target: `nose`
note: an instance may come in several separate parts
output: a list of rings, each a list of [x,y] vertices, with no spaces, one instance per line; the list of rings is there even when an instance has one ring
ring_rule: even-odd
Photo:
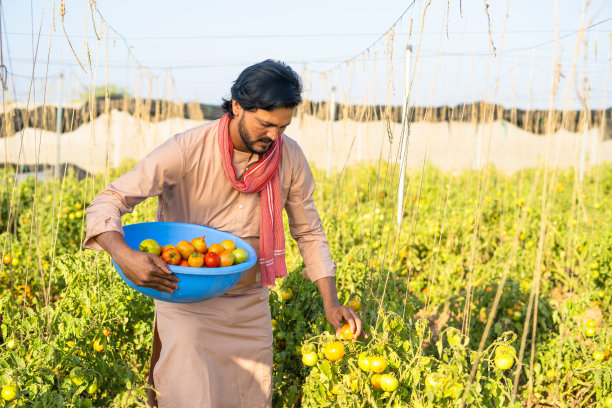
[[[281,133],[279,129],[275,128],[269,128],[265,136],[274,142],[277,140]]]

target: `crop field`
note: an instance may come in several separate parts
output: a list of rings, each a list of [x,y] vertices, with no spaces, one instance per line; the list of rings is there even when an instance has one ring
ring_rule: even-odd
[[[260,101],[242,106],[248,114],[273,106],[286,113],[281,130],[301,148],[313,172],[316,184],[313,196],[337,269],[335,279],[340,303],[354,309],[368,335],[352,342],[345,326],[338,336],[327,318],[318,284],[311,282],[284,213],[288,275],[269,289],[273,349],[272,408],[612,408],[612,107],[612,4],[609,0],[469,1],[394,0],[379,3],[340,0],[332,2],[233,2],[231,8],[221,2],[134,2],[0,1],[0,407],[145,407],[151,405],[149,370],[154,334],[155,301],[126,285],[107,252],[84,249],[88,207],[97,195],[170,137],[223,117],[222,101],[257,98],[239,87],[239,75],[267,58],[284,62],[296,74],[290,87],[286,75],[274,77],[274,86],[256,85]],[[264,137],[282,124],[253,119],[252,133],[238,116],[225,151],[211,151],[226,158],[239,137],[272,146]],[[250,355],[241,371],[259,398],[269,399],[267,364]],[[150,196],[121,218],[123,225],[155,221],[158,199]],[[253,165],[255,149],[234,147],[250,154],[249,173],[266,166]],[[333,295],[327,313],[351,310],[335,306]],[[291,167],[291,184],[305,166]],[[217,386],[226,390],[241,387],[218,380]],[[223,211],[244,207],[220,202]],[[221,180],[206,179],[211,192]],[[195,255],[192,266],[210,263]],[[274,240],[273,258],[282,247]],[[254,338],[245,328],[244,341]]]
[[[337,278],[340,300],[359,311],[370,337],[354,343],[333,336],[315,285],[303,278],[300,254],[287,231],[289,275],[269,294],[274,328],[274,406],[403,407],[472,406],[495,407],[520,406],[610,406],[612,381],[610,299],[612,295],[612,217],[609,194],[612,187],[612,165],[605,164],[593,169],[580,187],[573,171],[527,170],[507,177],[490,168],[453,175],[429,167],[408,174],[402,230],[395,224],[393,181],[397,176],[395,166],[381,162],[379,166],[355,166],[327,180],[321,171],[314,172],[319,184],[315,196],[338,268]],[[2,226],[3,260],[0,284],[2,394],[4,406],[142,406],[152,340],[153,301],[128,288],[116,273],[107,254],[81,249],[88,197],[105,186],[104,178],[78,180],[73,174],[62,179],[38,182],[32,177],[16,185],[13,169],[6,167],[2,174]],[[157,199],[148,199],[123,219],[125,224],[153,220]],[[134,163],[126,163],[110,173],[111,179],[123,173]]]

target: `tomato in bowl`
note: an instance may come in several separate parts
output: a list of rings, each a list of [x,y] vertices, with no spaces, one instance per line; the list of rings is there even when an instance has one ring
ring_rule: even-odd
[[[201,225],[175,222],[148,222],[123,225],[125,241],[132,249],[139,250],[139,244],[146,239],[152,239],[164,246],[182,241],[204,236],[207,242],[221,242],[228,239],[233,241],[237,248],[243,248],[248,254],[247,260],[239,264],[222,267],[192,267],[168,264],[169,269],[179,278],[178,287],[172,294],[145,287],[137,286],[125,276],[113,259],[113,264],[124,281],[132,288],[154,299],[177,303],[193,303],[219,296],[228,291],[240,278],[244,271],[254,266],[257,260],[256,252],[246,241],[230,233]]]

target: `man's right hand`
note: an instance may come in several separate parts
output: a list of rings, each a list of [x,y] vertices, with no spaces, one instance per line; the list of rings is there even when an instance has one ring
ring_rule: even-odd
[[[161,291],[171,293],[178,288],[176,283],[180,280],[171,271],[166,263],[160,257],[153,254],[134,250],[127,245],[122,235],[116,231],[109,231],[100,234],[95,237],[96,240],[104,250],[110,254],[126,277],[132,281],[135,285],[139,286],[152,288]]]
[[[171,271],[161,257],[150,253],[137,251],[130,248],[130,252],[125,256],[117,256],[113,258],[126,277],[132,281],[135,285],[155,289],[159,291],[171,293],[178,288],[176,282],[180,281]]]

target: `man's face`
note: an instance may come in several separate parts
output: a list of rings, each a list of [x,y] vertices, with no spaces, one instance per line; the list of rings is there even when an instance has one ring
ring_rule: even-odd
[[[273,142],[277,140],[283,133],[290,123],[295,109],[289,108],[278,108],[271,111],[260,109],[250,112],[241,109],[241,113],[238,116],[238,129],[240,137],[247,149],[252,153],[262,155],[269,150]]]

